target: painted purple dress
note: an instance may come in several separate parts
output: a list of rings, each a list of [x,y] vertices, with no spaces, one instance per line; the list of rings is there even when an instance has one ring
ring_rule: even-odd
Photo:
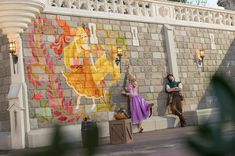
[[[150,107],[148,103],[148,102],[145,101],[144,98],[139,95],[138,96],[137,88],[134,88],[132,84],[129,84],[128,86],[128,90],[130,94],[130,104],[132,123],[135,124],[139,123],[140,122],[149,117],[150,113]]]

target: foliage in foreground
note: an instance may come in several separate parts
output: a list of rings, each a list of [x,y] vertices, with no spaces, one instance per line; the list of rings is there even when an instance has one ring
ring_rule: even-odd
[[[197,130],[197,134],[187,140],[188,145],[201,156],[230,156],[235,155],[235,133],[233,128],[232,131],[230,131],[226,130],[230,123],[233,127],[235,123],[235,92],[231,86],[231,80],[229,84],[225,79],[218,75],[215,75],[212,79],[211,83],[215,91],[215,94],[217,98],[218,102],[219,112],[220,116],[219,121],[213,124],[209,123],[203,123],[205,124],[199,126]]]

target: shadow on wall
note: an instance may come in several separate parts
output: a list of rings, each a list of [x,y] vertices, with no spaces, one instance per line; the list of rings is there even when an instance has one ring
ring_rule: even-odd
[[[159,116],[163,116],[167,114],[168,114],[167,103],[167,93],[165,91],[165,84],[167,83],[167,79],[165,78],[163,78],[163,85],[162,83],[163,88],[159,94],[158,93],[157,102],[158,106],[157,109],[157,113]]]
[[[234,32],[223,31],[215,30],[209,29],[211,30],[196,28],[194,32],[192,29],[186,29],[187,36],[195,38],[195,42],[197,40],[199,41],[194,43],[186,39],[184,44],[178,44],[177,35],[175,36],[176,46],[179,52],[177,55],[177,59],[183,59],[181,60],[177,60],[179,65],[179,72],[180,80],[184,86],[182,92],[185,98],[184,104],[184,108],[189,107],[183,110],[189,111],[187,110],[204,109],[217,107],[216,106],[217,101],[210,82],[211,77],[216,73],[226,73],[222,75],[230,78],[235,80],[235,54],[232,53],[235,49],[235,39],[230,36],[234,36]],[[197,68],[195,63],[192,65],[188,63],[193,60],[193,56],[191,52],[185,53],[185,52],[194,50],[187,45],[192,44],[192,46],[204,48],[205,50],[204,68],[204,72],[198,70],[196,71],[190,71],[187,66],[192,66],[192,68]],[[163,116],[167,110],[166,104],[166,100],[167,96],[165,92],[165,84],[167,83],[167,79],[163,77],[163,88],[160,92],[157,97],[157,115]],[[212,49],[210,39],[210,33],[215,35],[214,42],[215,40],[216,49]],[[164,52],[167,57],[166,48],[166,44],[167,43],[163,42]],[[164,29],[163,28],[161,32],[164,42],[165,40]],[[203,36],[203,40],[201,40],[202,36],[200,36],[200,33],[194,33],[198,31],[205,34]],[[182,66],[186,66],[187,71],[183,71],[181,68]],[[166,56],[166,63],[167,71],[170,71],[168,65]],[[205,42],[208,38],[209,42]],[[188,76],[183,76],[183,73]],[[188,59],[186,61],[186,54]]]
[[[234,124],[235,118],[235,104],[234,106],[235,96],[234,88],[230,84],[231,80],[229,81],[225,79],[223,75],[217,74],[212,78],[211,83],[215,90],[215,94],[218,100],[217,105],[218,103],[219,113],[220,115],[217,122],[212,124],[208,121],[198,126],[194,135],[187,138],[186,142],[189,146],[191,148],[199,155],[206,156],[227,156],[235,154],[234,146],[235,142]]]
[[[234,87],[235,85],[233,80],[235,80],[235,55],[233,52],[235,49],[235,40],[233,40],[230,45],[230,46],[226,52],[226,49],[210,50],[210,54],[206,54],[210,56],[206,58],[208,59],[205,59],[205,65],[204,72],[206,73],[202,73],[202,78],[207,78],[206,76],[209,74],[207,74],[208,72],[211,77],[208,77],[211,78],[214,74],[215,73],[221,75],[222,77],[227,79],[229,85],[233,86]],[[214,90],[212,87],[211,82],[208,87],[205,90],[205,92],[199,102],[198,109],[203,109],[216,107],[217,105],[217,98],[215,95]],[[220,61],[221,58],[223,58],[220,65],[219,66],[216,71],[211,71],[212,66],[210,66],[209,62],[213,63],[213,60],[215,63]],[[224,55],[220,53],[222,53],[227,53]],[[209,59],[207,58],[211,58],[211,60]]]

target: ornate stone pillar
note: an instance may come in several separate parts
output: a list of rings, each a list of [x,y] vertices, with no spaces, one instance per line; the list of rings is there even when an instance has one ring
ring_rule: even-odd
[[[3,34],[7,35],[9,42],[16,42],[16,52],[14,57],[18,57],[17,61],[13,61],[13,57],[10,55],[11,71],[11,83],[10,90],[8,94],[9,106],[8,110],[10,111],[11,133],[11,145],[13,149],[25,148],[26,144],[25,140],[27,132],[30,130],[29,119],[28,103],[27,88],[25,81],[25,74],[24,70],[23,57],[22,42],[20,34],[27,28],[29,23],[37,17],[45,7],[47,0],[0,0],[0,29]]]

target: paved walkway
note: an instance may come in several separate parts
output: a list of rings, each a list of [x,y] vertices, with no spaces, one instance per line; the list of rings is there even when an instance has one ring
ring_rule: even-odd
[[[193,134],[194,132],[195,127],[186,127],[184,128],[178,128],[162,130],[143,133],[134,135],[134,140],[131,144],[111,145],[107,144],[100,147],[100,150],[97,156],[151,156],[195,156],[195,154],[188,149],[185,144],[185,138]]]
[[[109,142],[109,138],[103,139],[102,144],[97,152],[96,156],[196,156],[193,152],[186,147],[185,142],[185,138],[193,134],[195,127],[185,127],[183,128],[178,128],[161,130],[149,132],[145,132],[140,134],[134,134],[134,141],[128,144],[110,145]],[[36,149],[28,149],[12,151],[0,151],[0,156],[23,156],[25,152],[28,153],[45,150],[47,148],[40,148]],[[84,150],[81,145],[81,143],[78,143],[71,145],[72,149],[70,151],[66,156],[81,156],[84,154],[81,154]]]

